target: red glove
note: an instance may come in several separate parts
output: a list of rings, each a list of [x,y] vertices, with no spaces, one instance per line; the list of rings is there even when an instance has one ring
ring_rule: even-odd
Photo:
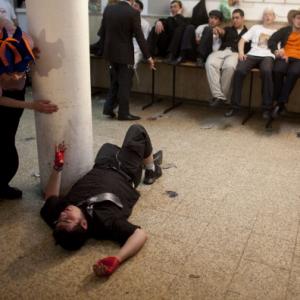
[[[93,269],[95,274],[100,277],[103,276],[108,276],[112,274],[119,266],[120,264],[120,260],[116,257],[111,256],[98,260],[95,265],[94,263]]]
[[[55,147],[55,152],[54,169],[57,171],[61,171],[63,169],[64,161],[64,154],[66,150],[66,148],[64,142]]]

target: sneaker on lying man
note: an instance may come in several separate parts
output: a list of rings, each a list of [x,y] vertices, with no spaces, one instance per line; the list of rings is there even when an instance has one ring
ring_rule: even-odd
[[[153,155],[154,168],[148,168],[146,165],[145,175],[143,183],[147,185],[149,185],[153,184],[156,180],[157,179],[162,176],[162,170],[160,166],[162,162],[162,156],[163,158],[162,151],[159,151]]]

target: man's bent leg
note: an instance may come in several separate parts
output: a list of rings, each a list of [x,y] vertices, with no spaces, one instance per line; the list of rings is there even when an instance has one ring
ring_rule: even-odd
[[[262,87],[263,105],[262,104],[263,109],[269,111],[272,109],[273,93],[273,69],[274,59],[270,57],[266,57],[261,60],[260,65],[260,70],[262,83]]]
[[[127,132],[122,146],[120,151],[118,155],[118,159],[120,163],[121,169],[129,175],[132,179],[136,187],[140,182],[141,178],[144,159],[152,155],[153,150],[151,141],[149,136],[147,132],[143,126],[135,124],[130,127]]]
[[[287,103],[289,98],[289,96],[293,89],[297,81],[297,80],[300,76],[300,60],[296,59],[290,59],[291,61],[289,64],[288,71],[287,69],[286,79],[282,89],[281,94],[278,100],[278,102],[283,103]]]
[[[226,55],[222,69],[221,80],[221,88],[222,92],[224,95],[225,99],[228,99],[230,92],[230,90],[232,83],[233,76],[238,62],[238,53],[234,53],[230,50],[223,50],[229,53]]]
[[[220,78],[220,71],[224,60],[223,59],[223,51],[218,51],[211,53],[208,57],[207,61],[205,65],[207,76],[208,81],[209,85],[213,98],[216,98],[224,100],[226,99],[221,89]]]

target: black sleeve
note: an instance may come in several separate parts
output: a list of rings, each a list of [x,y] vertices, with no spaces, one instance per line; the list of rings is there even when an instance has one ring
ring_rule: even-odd
[[[137,42],[145,58],[146,59],[150,58],[150,54],[148,48],[144,35],[141,28],[141,20],[140,15],[138,11],[136,11],[133,18],[133,32]]]
[[[44,221],[52,228],[54,228],[55,224],[54,223],[58,218],[62,210],[63,211],[67,205],[65,200],[60,198],[56,196],[51,196],[53,197],[48,198],[45,203],[41,209],[40,214]]]
[[[110,234],[110,239],[117,242],[122,246],[135,231],[137,229],[141,227],[132,224],[125,219],[121,218],[123,219],[116,219],[111,223]]]
[[[105,29],[106,13],[106,8],[105,11],[104,11],[101,23],[100,28],[98,32],[98,36],[99,36],[103,44],[105,40],[105,33],[106,27]]]
[[[284,34],[285,31],[287,30],[286,27],[278,30],[272,35],[268,41],[268,46],[272,53],[274,53],[277,49],[278,51],[278,43],[282,42],[282,38]]]

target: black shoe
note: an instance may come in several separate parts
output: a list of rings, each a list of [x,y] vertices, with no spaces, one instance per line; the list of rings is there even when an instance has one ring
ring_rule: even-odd
[[[210,106],[212,107],[216,107],[220,105],[225,103],[225,100],[218,98],[213,98],[209,103]]]
[[[160,165],[162,164],[163,157],[163,153],[162,150],[160,150],[153,155],[153,159],[155,164]]]
[[[280,117],[278,116],[282,115],[286,114],[287,111],[285,105],[283,104],[277,104],[274,108],[272,112],[272,116],[274,119]]]
[[[155,162],[155,171],[146,169],[145,171],[145,175],[143,183],[147,185],[150,185],[154,183],[156,179],[157,179],[162,176],[162,172],[161,167],[157,164]]]
[[[108,116],[112,118],[115,118],[116,116],[116,115],[113,110],[108,110],[104,109],[103,111],[103,115]]]
[[[127,115],[120,115],[118,116],[118,120],[126,121],[130,121],[139,120],[141,119],[141,117],[129,114]]]
[[[196,63],[198,67],[203,68],[205,67],[205,64],[202,58],[198,57],[200,58],[197,58],[197,62]]]
[[[240,111],[240,110],[236,108],[232,108],[224,114],[224,116],[230,118],[228,117],[233,117],[234,115],[238,115]]]
[[[171,64],[176,65],[177,65],[184,62],[185,60],[186,59],[182,56],[177,57],[179,58],[173,60],[171,63]]]
[[[16,188],[15,188],[8,186],[4,188],[1,188],[0,191],[0,198],[3,199],[10,199],[10,200],[14,199],[18,199],[22,198],[22,191]]]
[[[266,120],[270,120],[272,118],[272,114],[269,110],[265,110],[262,115],[262,118]]]

